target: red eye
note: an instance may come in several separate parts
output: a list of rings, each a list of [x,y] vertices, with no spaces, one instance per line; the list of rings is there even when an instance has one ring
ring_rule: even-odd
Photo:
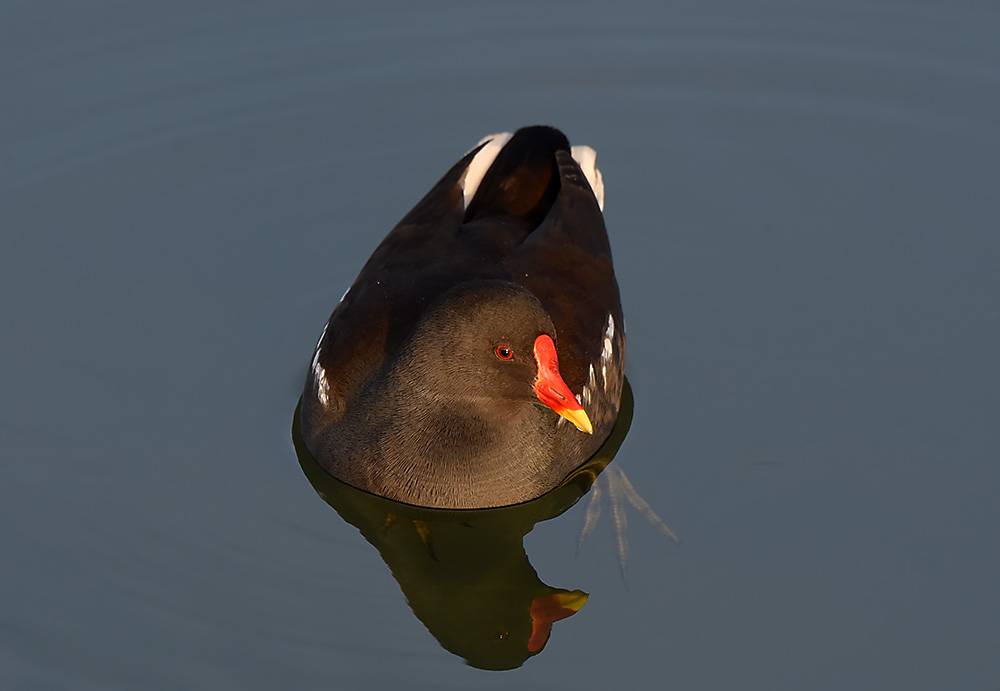
[[[495,353],[497,357],[503,360],[510,360],[513,356],[513,352],[508,346],[504,345],[500,345],[495,349]]]

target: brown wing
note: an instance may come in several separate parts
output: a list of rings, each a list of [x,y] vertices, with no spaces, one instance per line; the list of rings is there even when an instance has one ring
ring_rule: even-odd
[[[624,328],[619,292],[614,272],[610,248],[601,210],[587,180],[572,156],[567,151],[557,151],[555,155],[561,184],[559,193],[544,220],[505,261],[512,278],[532,291],[549,312],[557,331],[557,346],[562,376],[572,390],[578,391],[590,380],[590,367],[613,367],[619,380],[624,351]],[[611,316],[611,354],[606,353],[605,341]],[[620,394],[620,380],[615,386]]]

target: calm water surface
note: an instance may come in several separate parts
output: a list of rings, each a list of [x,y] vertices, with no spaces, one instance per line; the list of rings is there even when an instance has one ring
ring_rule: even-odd
[[[0,364],[0,687],[7,689],[360,688],[973,689],[1000,684],[1000,423],[998,180],[1000,172],[1000,6],[975,2],[619,2],[391,5],[344,10],[325,3],[265,4],[6,3],[0,11]],[[296,459],[288,429],[313,345],[334,304],[383,235],[454,161],[486,133],[549,123],[597,149],[607,188],[607,216],[626,313],[636,418],[615,462],[682,538],[678,546],[631,513],[627,589],[619,572],[612,529],[606,519],[575,556],[584,503],[528,532],[524,546],[541,582],[591,596],[577,615],[555,624],[547,647],[514,672],[481,672],[442,648],[413,613],[379,553],[317,495]]]

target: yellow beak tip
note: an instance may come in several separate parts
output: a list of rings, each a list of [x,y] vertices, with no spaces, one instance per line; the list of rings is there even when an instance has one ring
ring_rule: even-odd
[[[586,413],[582,408],[578,410],[567,410],[559,411],[559,414],[570,422],[580,431],[589,434],[593,434],[593,426]]]

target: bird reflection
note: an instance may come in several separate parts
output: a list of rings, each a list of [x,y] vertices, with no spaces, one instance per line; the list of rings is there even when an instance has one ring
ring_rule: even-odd
[[[293,422],[293,439],[302,469],[318,494],[345,520],[355,526],[378,551],[399,584],[413,612],[446,650],[464,658],[470,666],[491,670],[514,669],[545,648],[553,623],[577,613],[589,597],[583,591],[551,587],[542,582],[528,560],[522,539],[539,522],[561,515],[585,495],[617,452],[631,425],[633,402],[631,388],[625,380],[618,419],[606,442],[588,461],[570,474],[557,488],[532,501],[508,507],[482,510],[442,510],[411,506],[363,492],[333,478],[316,463],[301,439],[298,410]]]

